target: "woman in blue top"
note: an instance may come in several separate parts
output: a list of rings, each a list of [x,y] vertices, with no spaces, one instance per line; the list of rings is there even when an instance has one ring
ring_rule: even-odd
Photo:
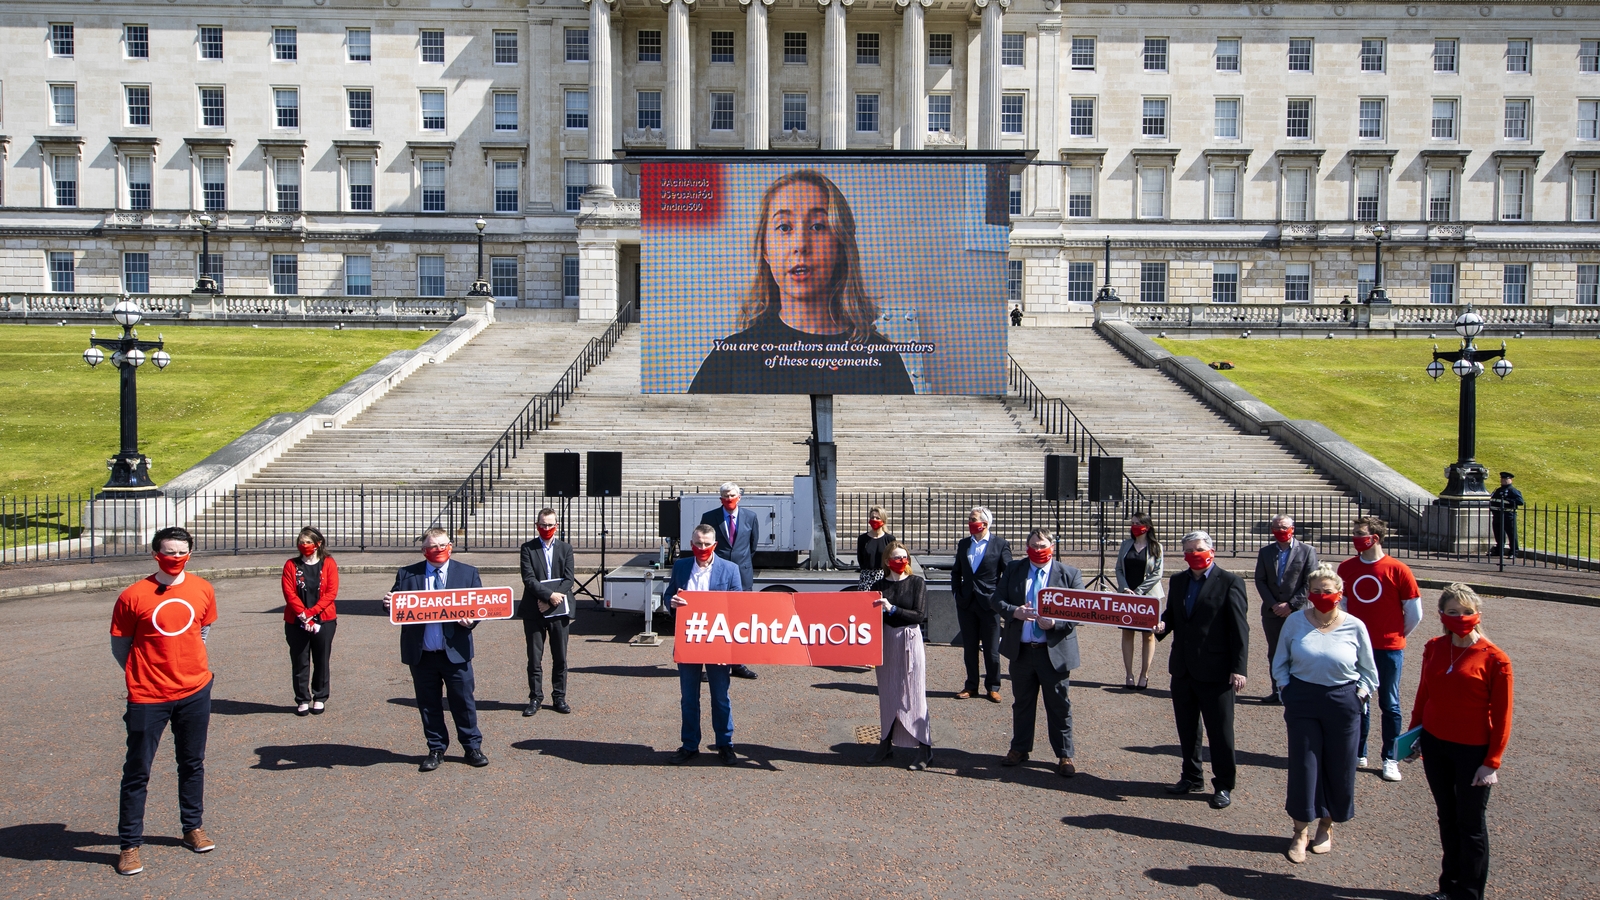
[[[1286,810],[1294,822],[1294,834],[1286,855],[1293,863],[1305,862],[1307,850],[1318,854],[1330,852],[1332,823],[1349,821],[1354,815],[1354,793],[1361,709],[1379,683],[1371,640],[1364,623],[1340,608],[1343,582],[1332,565],[1323,563],[1307,577],[1310,605],[1286,617],[1272,665],[1273,681],[1281,689],[1288,737],[1288,786]],[[1318,822],[1314,839],[1311,834],[1311,821]]]

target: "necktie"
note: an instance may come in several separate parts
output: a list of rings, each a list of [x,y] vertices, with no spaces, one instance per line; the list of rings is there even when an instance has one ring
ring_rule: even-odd
[[[441,576],[441,572],[439,568],[435,567],[432,571],[430,578],[432,585],[430,590],[440,590],[444,589],[443,580]]]
[[[728,525],[728,531],[730,538],[730,544],[736,539],[737,525],[737,518],[736,513],[730,513],[727,515]]]
[[[1280,582],[1283,577],[1292,546],[1292,543],[1289,548],[1279,548],[1277,571]]]

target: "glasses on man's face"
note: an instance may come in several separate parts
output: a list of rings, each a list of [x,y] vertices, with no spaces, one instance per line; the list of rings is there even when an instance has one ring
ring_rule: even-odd
[[[424,546],[424,550],[440,549],[452,547],[452,543],[435,544],[429,544]]]

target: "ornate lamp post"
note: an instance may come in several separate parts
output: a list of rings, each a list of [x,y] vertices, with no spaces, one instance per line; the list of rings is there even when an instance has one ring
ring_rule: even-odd
[[[215,221],[209,212],[202,212],[197,219],[201,227],[202,233],[202,250],[197,278],[194,293],[214,294],[218,292],[216,284],[209,271],[209,232]]]
[[[1382,251],[1382,242],[1388,234],[1388,230],[1382,223],[1372,225],[1371,230],[1374,240],[1374,279],[1373,286],[1365,301],[1369,305],[1376,303],[1389,303],[1383,284]]]
[[[107,359],[101,348],[111,351],[110,362],[120,370],[120,451],[107,462],[111,474],[99,497],[139,497],[160,496],[161,492],[149,476],[150,460],[138,451],[138,436],[136,376],[138,368],[148,361],[161,371],[171,363],[171,357],[163,350],[164,342],[160,337],[155,341],[145,341],[138,338],[135,327],[142,319],[143,311],[137,303],[125,296],[114,305],[111,315],[124,328],[120,338],[100,339],[91,330],[91,345],[81,356],[93,368]]]
[[[1486,468],[1475,460],[1476,403],[1476,382],[1485,370],[1484,362],[1493,359],[1492,372],[1502,379],[1511,373],[1513,366],[1506,357],[1506,346],[1503,340],[1500,350],[1483,350],[1476,347],[1473,340],[1484,330],[1485,322],[1469,306],[1467,311],[1456,319],[1454,327],[1462,339],[1460,350],[1441,353],[1435,345],[1432,362],[1427,366],[1427,373],[1436,381],[1445,372],[1445,362],[1451,363],[1451,370],[1460,378],[1460,394],[1458,418],[1458,460],[1446,469],[1447,485],[1440,498],[1454,502],[1487,502],[1490,494],[1485,488]]]
[[[1111,255],[1111,237],[1107,236],[1104,243],[1104,281],[1095,298],[1095,302],[1119,302],[1120,299],[1116,291],[1111,285],[1110,275]]]
[[[485,218],[479,217],[474,223],[477,230],[477,254],[476,277],[468,293],[468,297],[491,297],[490,285],[483,278],[483,254],[484,230],[487,224]]]

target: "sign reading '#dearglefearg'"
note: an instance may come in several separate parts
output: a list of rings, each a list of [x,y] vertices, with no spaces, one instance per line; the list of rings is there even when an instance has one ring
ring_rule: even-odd
[[[1090,624],[1099,624],[1152,631],[1161,617],[1157,599],[1138,595],[1047,587],[1039,591],[1039,614],[1043,616]]]
[[[396,592],[390,596],[390,622],[401,625],[511,618],[513,611],[513,589],[509,587],[480,588],[470,588]]]
[[[684,591],[677,594],[688,603],[675,611],[674,661],[678,663],[797,665],[801,666],[882,665],[882,615],[872,603],[880,595],[870,592],[813,593]]]

